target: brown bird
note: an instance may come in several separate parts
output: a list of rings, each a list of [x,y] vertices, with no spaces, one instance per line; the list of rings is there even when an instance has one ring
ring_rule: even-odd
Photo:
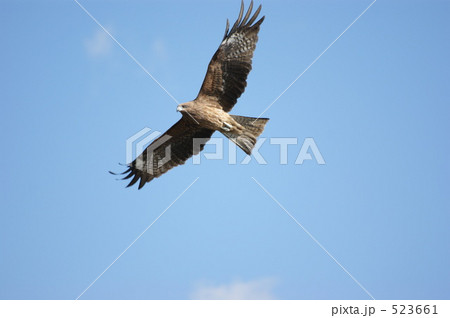
[[[148,182],[160,176],[175,166],[184,164],[187,159],[203,150],[204,145],[210,138],[215,131],[219,131],[231,140],[247,154],[250,155],[258,137],[263,131],[268,118],[257,118],[232,115],[228,114],[244,91],[247,84],[246,80],[251,68],[252,59],[258,38],[258,33],[265,16],[254,23],[261,9],[261,4],[251,18],[253,5],[252,1],[244,17],[244,5],[242,1],[238,18],[230,31],[228,19],[222,42],[209,63],[206,75],[198,95],[195,100],[178,105],[177,110],[182,114],[182,118],[161,136],[155,140],[132,162],[128,165],[128,169],[121,174],[129,173],[123,179],[132,178],[128,186],[132,186],[140,179],[139,190]]]

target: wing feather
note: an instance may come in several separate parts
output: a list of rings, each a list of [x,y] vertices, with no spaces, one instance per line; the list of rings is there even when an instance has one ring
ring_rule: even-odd
[[[244,17],[244,5],[242,1],[239,16],[229,32],[229,21],[227,21],[224,37],[221,44],[208,65],[208,70],[196,100],[214,100],[222,107],[224,111],[230,111],[245,90],[247,77],[252,68],[252,59],[258,38],[258,34],[260,26],[264,19],[263,17],[254,23],[261,10],[261,4],[250,19],[253,7],[253,1],[252,1]]]
[[[148,182],[160,176],[176,166],[184,164],[187,159],[203,150],[204,144],[210,138],[214,131],[195,125],[186,119],[182,118],[160,137],[155,140],[132,162],[128,164],[128,168],[123,174],[129,173],[123,179],[128,179],[132,178],[127,187],[131,187],[139,181],[138,189],[140,189]],[[200,137],[203,141],[199,145],[194,147],[194,140]]]
[[[253,1],[251,2],[246,14],[241,23],[242,24],[246,24],[247,21],[253,8]],[[241,3],[241,7],[243,7],[243,0]]]
[[[231,33],[235,32],[237,29],[239,25],[242,18],[242,16],[244,9],[244,5],[243,0],[241,2],[240,12],[239,15],[232,28],[230,32]]]

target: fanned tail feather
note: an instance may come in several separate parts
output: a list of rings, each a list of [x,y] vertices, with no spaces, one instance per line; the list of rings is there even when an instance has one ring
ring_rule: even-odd
[[[242,149],[246,154],[250,155],[257,141],[257,139],[263,131],[265,126],[269,119],[267,118],[257,118],[240,116],[234,115],[230,115],[233,119],[245,128],[244,132],[240,134],[231,131],[229,132],[224,132],[222,133]]]

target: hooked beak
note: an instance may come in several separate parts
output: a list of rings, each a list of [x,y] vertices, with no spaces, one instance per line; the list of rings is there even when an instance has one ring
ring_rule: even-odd
[[[178,105],[176,111],[179,112],[183,111],[183,107],[180,105]]]

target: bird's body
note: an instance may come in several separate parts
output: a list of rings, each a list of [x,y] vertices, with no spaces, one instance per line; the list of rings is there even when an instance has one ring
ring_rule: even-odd
[[[128,186],[134,185],[140,178],[139,189],[143,187],[146,183],[163,174],[170,169],[185,162],[190,157],[200,152],[215,131],[219,131],[235,143],[245,152],[250,155],[259,135],[261,134],[268,119],[230,115],[229,113],[245,89],[247,77],[252,67],[251,62],[258,38],[259,28],[265,17],[255,22],[261,9],[261,5],[250,19],[253,6],[253,0],[246,14],[243,16],[244,8],[242,2],[239,16],[230,31],[228,20],[224,37],[218,49],[209,63],[207,72],[199,93],[195,100],[178,105],[177,110],[182,114],[182,118],[160,137],[155,140],[132,162],[128,164],[129,168],[124,173],[129,173],[123,179],[133,178]]]
[[[208,104],[196,102],[195,100],[193,101],[181,104],[177,108],[178,111],[182,113],[184,119],[195,122],[202,127],[217,131],[223,132],[227,132],[231,130],[235,132],[242,132],[244,129],[244,127],[235,121],[232,116],[222,110],[222,108],[213,103]]]

